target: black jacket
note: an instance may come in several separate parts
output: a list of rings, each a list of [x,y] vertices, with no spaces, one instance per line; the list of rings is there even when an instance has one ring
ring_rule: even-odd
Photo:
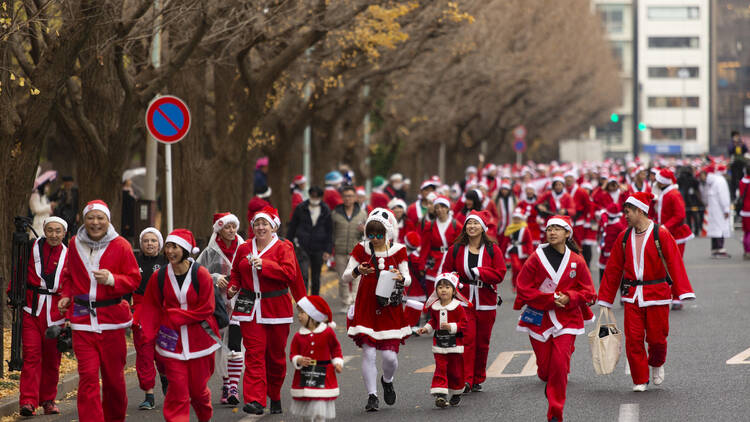
[[[331,253],[333,249],[333,244],[331,211],[325,203],[321,201],[320,205],[321,209],[320,215],[315,226],[313,226],[309,207],[310,203],[309,200],[305,200],[296,207],[293,213],[287,234],[287,239],[294,240],[304,250],[310,252],[326,252]]]

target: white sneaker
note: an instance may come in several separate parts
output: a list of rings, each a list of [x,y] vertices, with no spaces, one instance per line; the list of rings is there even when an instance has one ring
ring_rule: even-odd
[[[651,367],[652,378],[655,385],[660,385],[663,383],[665,375],[665,371],[663,365],[662,366],[656,367]]]
[[[633,391],[636,392],[643,392],[647,391],[647,384],[639,384],[633,386]]]

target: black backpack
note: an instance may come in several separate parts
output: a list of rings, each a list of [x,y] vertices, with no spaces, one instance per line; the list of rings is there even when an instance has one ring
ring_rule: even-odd
[[[215,309],[213,315],[218,325],[219,329],[226,328],[229,324],[229,316],[222,299],[221,290],[216,286],[214,286],[215,300]],[[196,262],[193,262],[191,266],[191,284],[196,293],[200,293],[199,283],[197,275],[198,269],[202,266]],[[159,289],[163,297],[164,285],[166,276],[167,266],[158,269],[157,278]]]

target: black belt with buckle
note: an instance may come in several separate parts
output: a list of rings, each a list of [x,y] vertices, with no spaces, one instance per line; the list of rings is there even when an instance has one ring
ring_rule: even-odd
[[[101,300],[92,302],[77,298],[74,298],[74,303],[82,306],[86,307],[91,315],[96,316],[96,312],[95,309],[98,308],[110,306],[117,305],[121,303],[123,299],[122,297],[117,297],[117,298]]]
[[[667,282],[668,284],[668,280],[665,278],[661,278],[659,279],[649,280],[647,281],[639,280],[623,279],[624,283],[630,286],[637,286],[642,285],[642,286],[659,284]]]
[[[280,290],[273,291],[267,292],[257,292],[247,289],[242,288],[240,291],[242,295],[257,299],[264,299],[282,296],[287,294],[290,290],[287,288]]]
[[[332,363],[332,360],[318,360],[312,359],[311,361],[311,365],[314,366],[318,366],[327,365]]]
[[[485,283],[479,280],[463,279],[459,281],[464,284],[472,285],[476,285],[477,287],[482,288],[492,289],[492,284]]]
[[[437,252],[445,253],[450,248],[448,247],[431,247],[431,250]]]

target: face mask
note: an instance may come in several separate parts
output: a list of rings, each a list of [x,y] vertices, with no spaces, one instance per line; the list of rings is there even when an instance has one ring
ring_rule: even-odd
[[[314,206],[316,206],[320,205],[321,200],[319,199],[312,199],[311,197],[310,202],[310,204]]]

